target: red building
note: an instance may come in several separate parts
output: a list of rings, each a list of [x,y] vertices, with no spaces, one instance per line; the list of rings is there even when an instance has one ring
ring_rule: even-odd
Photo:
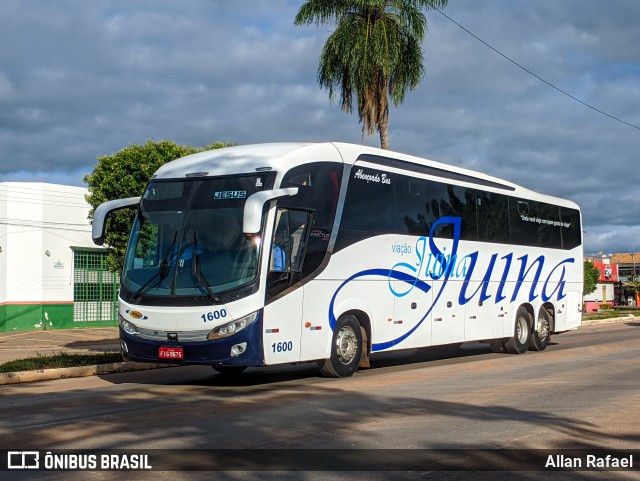
[[[600,271],[600,275],[597,286],[595,291],[589,294],[584,294],[584,303],[587,312],[597,311],[601,304],[609,304],[613,306],[618,303],[616,293],[616,288],[620,283],[619,273],[617,264],[610,263],[609,259],[596,260],[592,261],[595,267]]]

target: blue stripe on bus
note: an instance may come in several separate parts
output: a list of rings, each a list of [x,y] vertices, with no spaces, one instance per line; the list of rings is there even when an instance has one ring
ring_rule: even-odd
[[[348,283],[355,279],[367,276],[380,276],[389,279],[395,279],[412,285],[427,294],[431,290],[431,286],[425,282],[411,275],[404,272],[386,269],[369,269],[357,273],[345,280],[338,288],[335,292],[331,300],[329,308],[329,322],[332,330],[334,330],[337,321],[334,312],[334,305],[336,297],[342,288]],[[372,350],[377,351],[387,349],[400,342],[405,339],[415,331],[428,315],[431,310],[430,308],[426,315],[420,320],[416,326],[404,335],[391,341],[372,345]]]

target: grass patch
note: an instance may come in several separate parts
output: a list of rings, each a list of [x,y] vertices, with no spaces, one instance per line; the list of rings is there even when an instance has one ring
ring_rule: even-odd
[[[0,365],[0,373],[14,372],[68,367],[77,367],[122,362],[122,358],[120,352],[96,354],[70,354],[62,351],[52,355],[41,355],[36,352],[36,355],[28,358],[10,361]]]
[[[582,320],[594,320],[615,318],[622,317],[626,317],[629,315],[640,316],[640,312],[637,308],[633,309],[626,308],[628,309],[607,309],[603,311],[599,312],[594,312],[583,315]]]
[[[583,315],[582,320],[592,320],[607,319],[620,317],[620,313],[619,313],[614,310],[608,310],[605,312],[596,312]]]

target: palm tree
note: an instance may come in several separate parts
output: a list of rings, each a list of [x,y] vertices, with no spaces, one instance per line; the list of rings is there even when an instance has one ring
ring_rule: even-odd
[[[424,73],[421,43],[427,30],[427,22],[422,10],[444,8],[449,0],[307,0],[300,8],[295,19],[295,24],[300,25],[336,23],[336,29],[327,40],[319,59],[318,80],[321,87],[329,89],[330,99],[335,99],[335,90],[340,89],[341,109],[351,113],[354,93],[357,99],[357,106],[363,134],[373,135],[375,130],[379,130],[381,147],[388,150],[389,98],[397,106],[403,102],[407,89],[415,89]]]

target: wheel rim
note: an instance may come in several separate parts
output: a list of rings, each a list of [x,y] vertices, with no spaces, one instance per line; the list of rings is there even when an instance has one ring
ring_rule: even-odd
[[[549,323],[548,319],[542,317],[538,319],[538,326],[537,328],[538,338],[543,341],[547,339],[549,336]]]
[[[357,338],[355,333],[352,328],[348,326],[344,326],[339,330],[336,340],[336,351],[338,358],[342,364],[348,364],[353,361],[357,351]]]
[[[520,317],[517,324],[516,329],[516,337],[519,343],[524,345],[527,341],[528,335],[528,325],[527,321],[524,317]]]

